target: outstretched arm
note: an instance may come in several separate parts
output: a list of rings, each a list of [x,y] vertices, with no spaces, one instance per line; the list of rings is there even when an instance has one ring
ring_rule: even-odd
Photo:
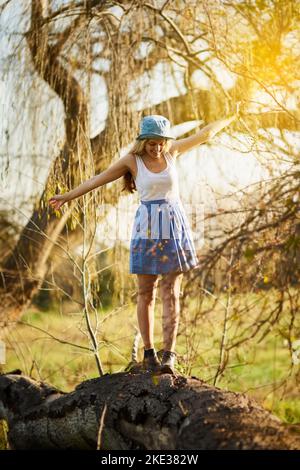
[[[227,126],[239,116],[239,102],[238,104],[236,113],[232,116],[226,119],[221,119],[209,124],[202,129],[198,132],[191,136],[184,139],[180,139],[174,142],[171,147],[170,152],[173,153],[183,153],[191,149],[196,147],[201,144],[206,142],[209,140],[221,130]]]
[[[130,170],[129,165],[130,157],[130,153],[120,159],[100,174],[96,175],[83,183],[77,187],[70,191],[60,195],[56,195],[49,199],[49,204],[57,211],[64,203],[72,200],[81,196],[98,187],[102,186],[119,178],[124,175]]]

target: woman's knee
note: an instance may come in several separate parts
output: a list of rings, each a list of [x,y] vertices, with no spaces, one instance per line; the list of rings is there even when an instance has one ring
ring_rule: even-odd
[[[138,294],[143,300],[147,302],[152,302],[153,300],[154,302],[157,285],[157,277],[153,278],[142,278],[142,276],[139,280],[138,289]]]
[[[164,285],[161,285],[161,290],[160,288],[162,299],[165,300],[171,300],[169,299],[175,298],[175,290],[173,285],[165,283]]]
[[[165,300],[178,300],[180,296],[180,285],[179,280],[175,280],[165,279],[161,284],[161,295],[164,301]]]

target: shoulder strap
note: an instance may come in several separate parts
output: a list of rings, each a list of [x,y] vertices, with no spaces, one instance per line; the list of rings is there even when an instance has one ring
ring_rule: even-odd
[[[143,171],[144,170],[143,165],[141,161],[141,157],[137,154],[134,153],[134,154],[136,161],[138,173],[138,175],[142,175],[141,174]]]

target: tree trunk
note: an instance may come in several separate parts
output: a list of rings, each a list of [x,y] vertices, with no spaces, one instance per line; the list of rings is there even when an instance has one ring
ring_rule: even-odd
[[[47,263],[54,244],[64,228],[71,213],[69,209],[59,220],[49,208],[47,199],[55,191],[60,192],[59,188],[54,189],[53,181],[64,180],[66,188],[71,188],[79,182],[77,177],[78,155],[91,148],[97,173],[103,171],[121,147],[128,145],[132,141],[135,130],[132,124],[141,113],[133,110],[127,95],[114,92],[119,82],[130,81],[133,59],[122,60],[126,55],[129,47],[126,41],[121,45],[122,36],[116,35],[113,47],[118,48],[113,55],[114,66],[111,67],[107,81],[110,107],[105,130],[92,139],[87,138],[88,120],[87,99],[79,83],[69,68],[62,65],[59,55],[72,32],[84,24],[85,16],[76,17],[73,23],[59,35],[55,44],[50,40],[46,17],[46,3],[40,0],[31,2],[31,25],[26,37],[35,69],[39,75],[61,99],[64,105],[65,117],[66,141],[62,151],[56,158],[48,178],[42,195],[10,256],[2,263],[0,277],[0,321],[2,325],[19,319],[40,287],[48,268]],[[214,90],[195,90],[182,96],[171,98],[148,109],[143,110],[143,114],[167,114],[175,125],[196,118],[196,114],[207,122],[224,116],[224,102]],[[285,113],[271,114],[254,117],[247,117],[247,124],[250,129],[273,126],[276,118],[277,128],[299,130],[299,120],[294,119]],[[248,96],[243,76],[230,94],[234,101],[240,96],[244,97]],[[154,65],[160,58],[160,48],[156,48],[150,57]],[[95,1],[89,3],[89,7],[98,6],[100,10],[105,7],[105,2]],[[107,199],[112,203],[117,202],[110,198],[111,191],[106,191]],[[144,72],[143,67],[138,73]]]
[[[73,392],[65,394],[44,383],[40,383],[22,375],[8,374],[0,376],[0,418],[7,421],[9,430],[8,434],[9,444],[12,449],[92,449],[99,448],[109,450],[119,449],[176,450],[195,449],[199,450],[216,449],[300,449],[299,426],[282,424],[279,419],[262,408],[254,401],[243,394],[225,391],[207,384],[200,379],[166,375],[154,376],[148,373],[130,373],[122,372],[83,382]]]
[[[59,220],[54,214],[49,212],[45,195],[47,191],[45,190],[42,195],[37,207],[35,208],[31,218],[23,230],[14,250],[2,266],[0,281],[0,295],[1,299],[0,320],[2,324],[20,319],[24,311],[30,304],[31,300],[41,286],[47,270],[47,261],[51,253],[54,244],[64,228],[71,213],[70,209]],[[186,106],[190,95],[185,95],[165,101],[152,109],[151,113],[165,114],[170,107],[174,112],[173,121],[174,125],[196,118],[192,112],[192,107]],[[89,142],[95,159],[95,168],[98,173],[105,169],[104,161],[107,157],[103,151],[105,138],[105,130]],[[289,118],[281,123],[284,128],[296,129]],[[104,195],[104,201],[112,202],[111,191],[106,190],[108,194]],[[59,155],[53,168],[60,164],[66,157]],[[49,183],[54,177],[51,172],[45,186],[48,187]],[[196,92],[202,100],[207,92]],[[124,145],[128,145],[130,141],[126,139],[126,133],[124,133]],[[272,116],[260,118],[262,120],[272,119]],[[268,125],[267,121],[260,123],[264,126]],[[247,120],[250,128],[251,120]],[[208,102],[208,109],[212,106]],[[214,96],[209,97],[213,100]]]

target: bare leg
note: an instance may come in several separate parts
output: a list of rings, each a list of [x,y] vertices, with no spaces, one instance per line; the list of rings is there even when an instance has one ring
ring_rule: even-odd
[[[175,351],[176,340],[179,322],[180,310],[180,289],[183,273],[167,273],[167,274],[162,275],[160,290],[161,288],[161,293],[163,308],[162,324],[163,326],[163,342],[165,351]]]
[[[140,331],[143,341],[145,349],[149,349],[153,348],[154,316],[154,311],[155,301],[157,289],[158,275],[144,274],[137,274],[138,282],[138,293],[137,314],[139,327]]]

